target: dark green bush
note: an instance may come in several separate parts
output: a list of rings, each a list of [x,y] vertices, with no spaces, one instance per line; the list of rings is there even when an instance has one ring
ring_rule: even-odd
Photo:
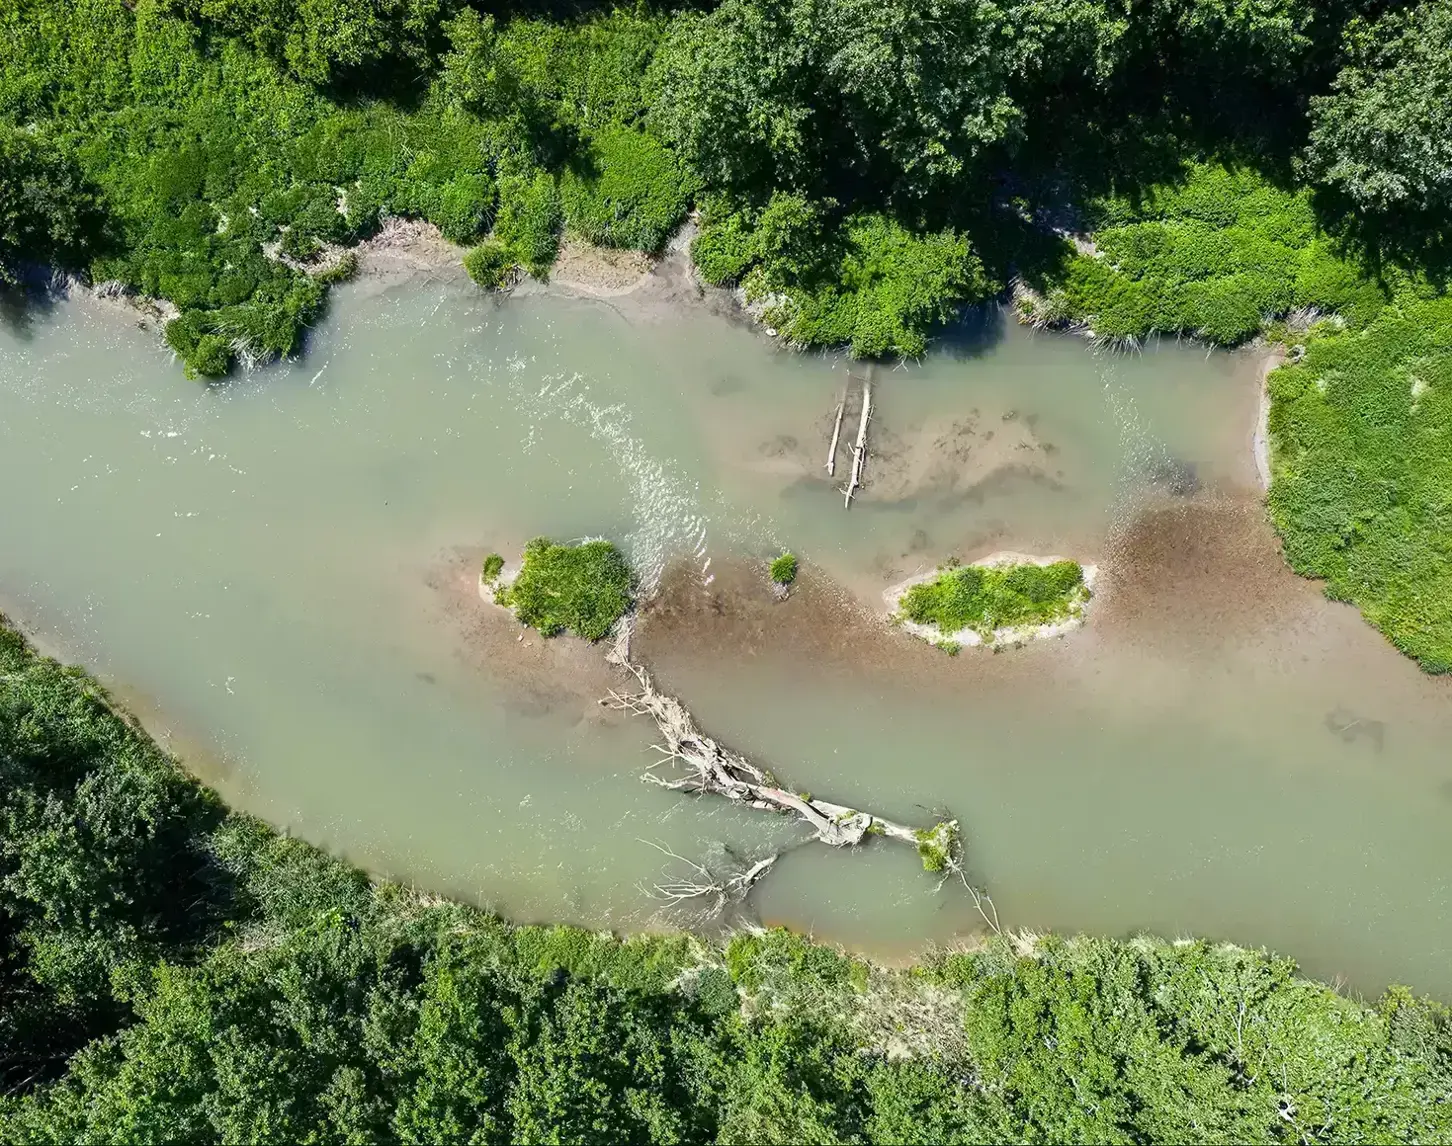
[[[716,283],[743,282],[748,300],[763,304],[762,319],[792,342],[809,346],[848,346],[855,357],[921,356],[931,329],[950,320],[962,305],[983,300],[995,290],[966,237],[951,231],[919,235],[884,214],[858,215],[834,221],[828,207],[797,196],[777,194],[763,210],[735,209],[720,201],[709,205],[691,252],[704,279]]]
[[[623,556],[610,542],[601,540],[571,546],[555,544],[541,537],[526,545],[521,572],[509,589],[508,602],[520,619],[548,637],[567,630],[590,641],[602,639],[633,603],[633,576]]]
[[[649,134],[629,127],[609,126],[591,135],[579,171],[567,168],[561,180],[560,195],[566,223],[596,245],[656,251],[661,248],[684,216],[694,184],[671,151]]]

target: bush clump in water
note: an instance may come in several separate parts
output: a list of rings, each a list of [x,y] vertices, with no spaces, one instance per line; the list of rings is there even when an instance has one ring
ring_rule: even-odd
[[[795,555],[790,552],[784,552],[771,562],[769,573],[772,581],[781,586],[787,586],[794,582],[798,571],[798,560]]]
[[[924,869],[932,873],[941,873],[949,869],[957,839],[958,828],[953,821],[942,821],[930,829],[921,829],[915,833],[919,853]]]
[[[487,583],[493,582],[499,578],[504,566],[504,560],[502,556],[496,553],[490,553],[483,561],[481,572],[482,579]]]
[[[597,540],[573,546],[556,544],[545,538],[537,538],[525,547],[522,570],[509,589],[506,600],[520,620],[550,637],[566,630],[592,642],[606,636],[616,621],[633,606],[633,575],[622,554],[609,541]]]
[[[1066,561],[1043,565],[1027,563],[998,567],[968,566],[943,568],[935,579],[911,587],[901,600],[900,613],[914,623],[935,625],[944,634],[970,629],[988,639],[996,629],[1046,624],[1071,616],[1087,597],[1082,568],[1078,562]]]

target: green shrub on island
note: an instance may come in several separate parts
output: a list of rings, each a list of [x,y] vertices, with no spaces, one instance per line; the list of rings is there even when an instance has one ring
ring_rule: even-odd
[[[1303,357],[1271,374],[1269,428],[1273,449],[1269,511],[1281,536],[1286,559],[1299,574],[1324,579],[1327,596],[1353,603],[1402,650],[1431,672],[1452,672],[1452,411],[1452,298],[1425,299],[1408,292],[1394,301],[1366,329],[1341,331],[1326,323],[1305,338]]]
[[[503,557],[496,553],[491,553],[484,558],[481,569],[481,577],[487,583],[491,583],[497,580],[502,572],[505,564]]]
[[[1209,165],[1192,165],[1179,183],[1155,186],[1136,199],[1104,199],[1092,204],[1089,213],[1096,255],[1075,254],[1049,278],[1028,284],[1036,290],[1021,296],[1018,306],[1026,319],[1046,325],[1083,324],[1107,342],[1136,342],[1156,332],[1188,334],[1219,345],[1236,345],[1256,336],[1267,322],[1297,309],[1333,313],[1356,325],[1370,321],[1385,303],[1380,288],[1336,254],[1318,229],[1310,191],[1283,191],[1252,171]]]
[[[943,635],[971,629],[987,641],[996,630],[1028,627],[1060,621],[1072,615],[1087,597],[1082,567],[1077,562],[1063,561],[1045,565],[1026,563],[994,567],[972,565],[943,567],[935,578],[912,586],[904,593],[899,605],[900,614],[915,623],[935,626]]]
[[[919,855],[925,870],[932,873],[941,873],[947,871],[957,842],[958,828],[953,821],[942,821],[930,829],[920,829],[915,833]]]
[[[789,552],[784,552],[771,562],[769,569],[770,578],[775,584],[785,587],[794,582],[798,571],[798,560],[795,555]]]
[[[606,637],[617,620],[633,606],[634,577],[623,555],[609,541],[597,540],[575,545],[560,545],[539,537],[525,546],[521,571],[509,588],[505,601],[519,619],[549,637],[567,630],[591,642]]]

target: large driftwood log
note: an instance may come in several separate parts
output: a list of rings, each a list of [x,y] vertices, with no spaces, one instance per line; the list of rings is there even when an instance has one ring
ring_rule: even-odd
[[[927,829],[916,829],[868,812],[789,790],[767,771],[740,754],[725,748],[697,727],[691,714],[678,699],[656,690],[647,669],[631,660],[632,616],[622,619],[609,659],[632,675],[638,687],[634,692],[613,691],[601,703],[623,711],[652,717],[664,742],[653,746],[662,756],[643,778],[670,790],[719,795],[746,806],[797,816],[811,828],[815,838],[833,847],[857,846],[869,835],[879,835],[911,844],[920,852],[927,870],[952,874],[962,872],[958,821],[947,818]],[[655,770],[667,764],[673,768],[672,775],[662,775]]]
[[[863,379],[863,398],[858,435],[853,450],[853,460],[850,479],[845,491],[844,508],[850,508],[852,499],[859,485],[866,454],[866,438],[871,409],[871,390],[870,379]]]
[[[834,476],[836,459],[847,398],[847,391],[845,388],[837,408],[828,456],[825,467],[829,477]]]

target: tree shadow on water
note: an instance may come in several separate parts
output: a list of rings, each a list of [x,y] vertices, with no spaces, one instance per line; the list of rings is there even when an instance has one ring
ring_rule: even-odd
[[[53,312],[61,296],[53,287],[23,276],[17,286],[0,283],[0,331],[17,341],[25,343],[33,341],[37,326]]]
[[[1007,321],[1003,306],[995,302],[966,308],[956,321],[942,329],[933,340],[931,352],[963,361],[984,357],[995,349],[1005,338]]]

